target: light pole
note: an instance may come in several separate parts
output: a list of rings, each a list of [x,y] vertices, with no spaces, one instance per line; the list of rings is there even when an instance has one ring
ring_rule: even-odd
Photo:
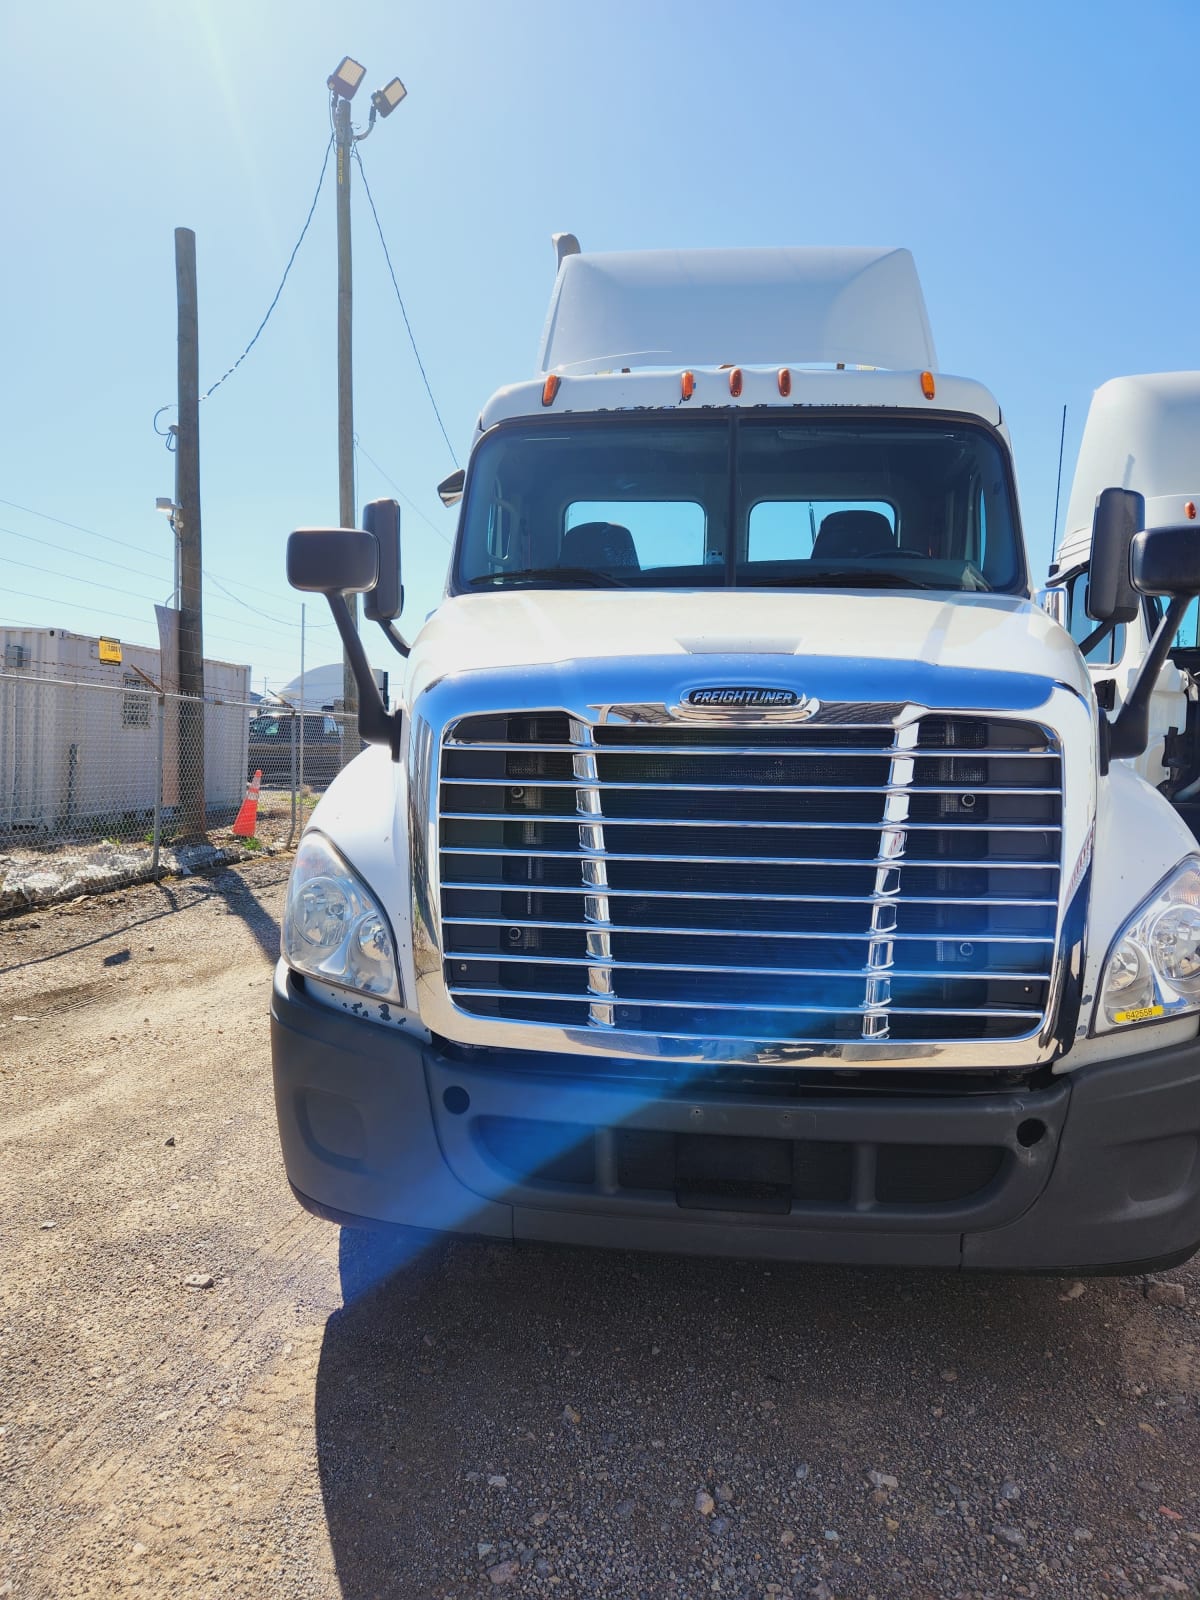
[[[378,116],[387,117],[406,96],[405,86],[397,77],[373,94],[367,128],[356,133],[352,127],[350,103],[361,84],[367,70],[361,64],[346,56],[326,82],[331,95],[331,116],[336,146],[336,208],[338,277],[337,300],[337,338],[339,521],[341,528],[355,528],[357,519],[354,490],[353,437],[352,278],[350,190],[350,167],[353,145],[371,134]],[[348,657],[343,650],[343,705],[346,716],[356,716],[358,707],[357,687]],[[356,629],[358,618],[357,595],[348,595],[351,614]]]

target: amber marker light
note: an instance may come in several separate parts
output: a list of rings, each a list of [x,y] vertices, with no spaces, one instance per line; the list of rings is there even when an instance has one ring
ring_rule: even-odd
[[[560,376],[556,374],[549,374],[545,380],[542,393],[542,406],[548,406],[552,405],[559,390],[561,382]]]
[[[781,396],[786,397],[790,395],[792,386],[792,378],[789,368],[781,368],[778,373],[778,388]]]
[[[1185,504],[1184,509],[1185,517],[1189,520],[1195,520],[1197,516],[1197,509],[1194,501],[1189,500]]]
[[[934,376],[930,371],[923,371],[920,376],[920,385],[923,396],[928,400],[934,399],[936,391]]]
[[[695,390],[695,374],[689,370],[683,372],[681,376],[681,397],[685,402],[693,397]]]
[[[743,382],[742,370],[738,367],[732,367],[729,372],[729,390],[732,397],[738,397],[742,394]]]

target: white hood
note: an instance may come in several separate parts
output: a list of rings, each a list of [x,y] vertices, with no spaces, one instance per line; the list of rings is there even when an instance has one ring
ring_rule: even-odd
[[[1090,699],[1091,688],[1085,668],[1070,636],[1029,600],[1004,596],[884,592],[719,590],[699,591],[602,591],[526,590],[456,597],[445,602],[420,632],[410,661],[409,700],[447,676],[476,671],[514,669],[617,658],[640,661],[695,657],[698,676],[710,675],[704,657],[730,656],[772,658],[775,677],[786,657],[839,659],[894,671],[906,667],[951,669],[1031,676],[1056,683]]]

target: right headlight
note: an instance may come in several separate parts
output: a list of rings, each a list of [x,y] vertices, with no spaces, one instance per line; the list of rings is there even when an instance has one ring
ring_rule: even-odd
[[[288,884],[281,945],[284,959],[294,970],[371,997],[403,1003],[392,934],[381,906],[329,840],[319,833],[308,831],[301,840]]]
[[[1107,958],[1095,1012],[1094,1033],[1106,1032],[1131,1024],[1174,1017],[1189,1012],[1200,1011],[1200,860],[1188,857],[1137,910],[1114,941]]]

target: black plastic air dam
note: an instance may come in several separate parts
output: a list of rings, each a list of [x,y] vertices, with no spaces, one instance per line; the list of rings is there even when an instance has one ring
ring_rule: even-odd
[[[563,1073],[538,1077],[536,1056],[481,1055],[469,1068],[393,1028],[317,1005],[280,966],[272,1000],[272,1047],[281,1140],[289,1181],[308,1209],[347,1224],[403,1227],[473,1236],[796,1261],[1040,1271],[1139,1270],[1187,1257],[1200,1241],[1200,1043],[1086,1068],[1044,1090],[918,1098],[883,1092],[851,1100],[821,1091],[810,1099],[743,1102],[696,1093],[668,1099]],[[920,1204],[895,1176],[916,1146],[926,1161],[966,1176],[944,1182],[936,1199]],[[668,1177],[622,1152],[630,1135],[647,1136],[651,1149],[674,1151]],[[541,1129],[551,1143],[513,1167],[511,1153]],[[747,1184],[735,1161],[741,1140],[762,1161]],[[812,1162],[813,1147],[850,1154]]]

